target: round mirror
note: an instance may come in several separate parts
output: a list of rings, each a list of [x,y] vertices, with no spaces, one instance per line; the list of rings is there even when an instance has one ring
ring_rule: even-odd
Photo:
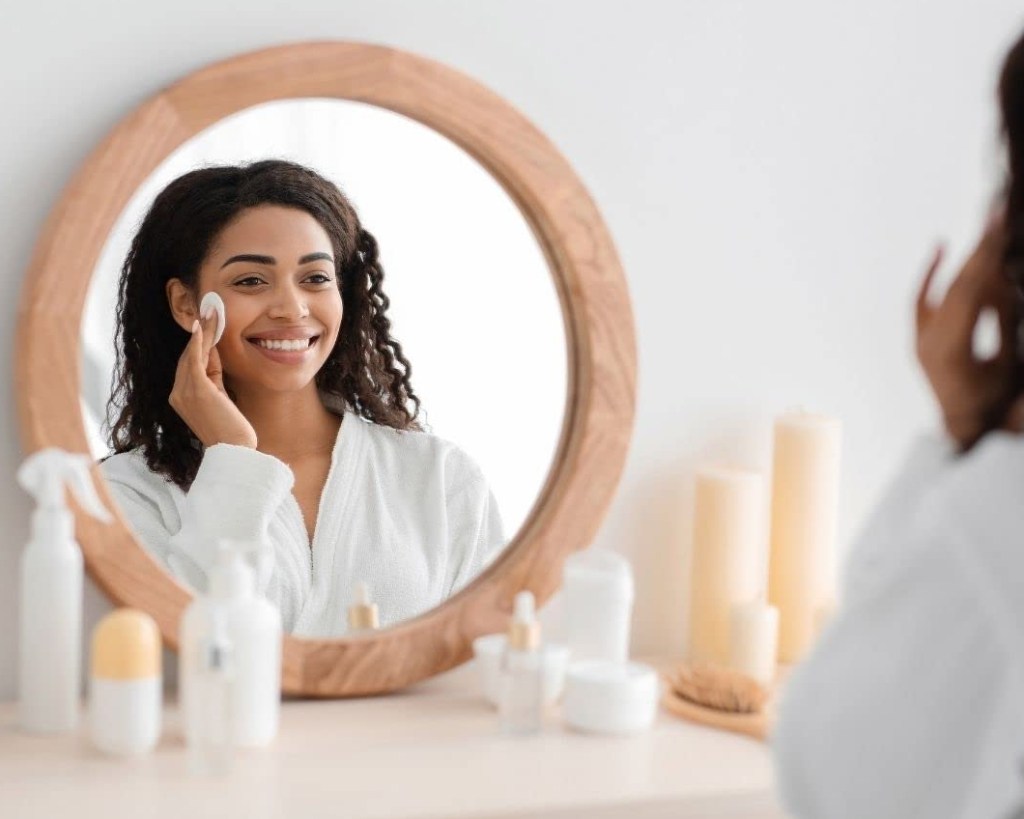
[[[566,341],[557,293],[543,252],[515,203],[478,162],[444,136],[398,113],[353,101],[333,99],[289,99],[265,103],[231,115],[196,135],[167,157],[134,193],[106,241],[90,283],[83,316],[81,344],[82,409],[92,454],[100,460],[114,452],[110,429],[124,405],[110,398],[117,357],[116,318],[120,275],[133,238],[160,190],[193,169],[282,158],[312,169],[340,187],[378,243],[392,333],[411,366],[410,383],[421,402],[419,420],[425,432],[453,444],[481,470],[492,495],[485,559],[475,561],[472,571],[426,583],[422,577],[403,583],[416,563],[434,562],[438,529],[425,525],[403,545],[391,544],[388,559],[379,558],[383,533],[368,531],[357,507],[367,499],[357,495],[332,544],[289,536],[287,503],[270,522],[276,567],[310,563],[299,551],[313,550],[316,565],[341,565],[324,551],[344,548],[354,553],[320,594],[342,609],[359,582],[367,582],[383,627],[419,614],[458,591],[492,560],[521,526],[545,482],[561,432],[566,400]],[[345,617],[301,616],[304,599],[280,600],[287,631],[322,637],[345,634]],[[299,576],[271,587],[278,596],[312,594],[316,585]],[[172,555],[153,542],[143,521],[136,528],[139,540],[165,566]],[[188,585],[202,585],[202,580],[180,570],[176,578]],[[338,493],[325,492],[321,503],[337,503]]]
[[[564,558],[591,543],[611,500],[624,464],[634,419],[636,351],[628,291],[613,243],[593,202],[567,162],[544,135],[500,97],[459,72],[406,52],[357,42],[297,43],[248,53],[203,68],[151,97],[113,128],[72,179],[39,237],[23,289],[15,354],[19,415],[25,452],[52,446],[97,455],[96,488],[117,516],[106,524],[76,510],[76,531],[90,575],[115,603],[151,613],[170,647],[178,647],[180,619],[195,590],[160,545],[163,536],[203,549],[204,538],[182,498],[206,499],[206,520],[229,516],[240,525],[270,514],[296,538],[291,551],[273,550],[278,570],[290,554],[293,578],[320,583],[319,596],[297,590],[334,618],[330,626],[283,610],[282,684],[285,692],[315,696],[348,696],[391,691],[452,667],[470,656],[473,637],[506,628],[515,593],[528,588],[541,605],[559,588]],[[129,240],[156,194],[184,172],[274,156],[314,169],[316,190],[338,204],[354,227],[347,243],[293,207],[245,207],[233,222],[204,221],[211,242],[161,243],[149,258],[168,260],[179,248],[206,247],[202,262],[174,262],[174,275],[151,292],[150,310],[127,314],[150,335],[149,349],[177,364],[210,270],[256,265],[230,284],[295,295],[299,291],[325,293],[335,319],[305,327],[302,338],[239,330],[248,311],[212,280],[228,311],[224,337],[215,351],[224,364],[203,374],[224,381],[214,401],[254,433],[256,420],[242,412],[244,379],[229,372],[228,350],[267,356],[266,367],[315,350],[323,332],[325,357],[346,350],[362,385],[354,403],[337,404],[337,368],[326,374],[318,357],[303,396],[328,431],[316,456],[335,452],[318,480],[302,481],[294,462],[275,458],[267,436],[252,434],[225,448],[196,441],[165,449],[198,469],[172,487],[130,451],[109,452],[106,432],[118,310],[116,281]],[[416,554],[444,554],[451,525],[457,523],[487,547],[457,580],[415,559]],[[383,628],[352,635],[344,615],[359,581],[375,581]],[[446,468],[419,474],[398,456],[377,473],[388,486],[355,478],[342,465],[417,446],[429,456],[412,462]],[[168,426],[183,425],[167,382],[138,399],[165,414],[152,433],[165,442]],[[415,428],[380,395],[382,372],[392,394],[418,397]],[[410,507],[435,514],[425,530],[405,525],[375,536]],[[321,501],[332,513],[327,551],[317,549]],[[257,323],[296,309],[312,303],[296,296],[283,299]],[[376,518],[369,537],[342,537],[357,516]],[[452,514],[447,496],[479,500],[476,515]],[[306,440],[289,421],[276,429],[280,444]],[[311,238],[315,252],[278,242],[281,235]],[[359,362],[372,335],[368,381]],[[374,405],[387,409],[383,424],[366,417]],[[409,577],[433,578],[431,588],[409,586]],[[317,566],[318,555],[334,555],[336,566]],[[216,452],[221,471],[203,471]],[[169,352],[162,340],[176,334],[179,342]],[[178,219],[177,201],[163,216]],[[260,368],[245,370],[263,385]],[[222,483],[244,489],[223,495]]]

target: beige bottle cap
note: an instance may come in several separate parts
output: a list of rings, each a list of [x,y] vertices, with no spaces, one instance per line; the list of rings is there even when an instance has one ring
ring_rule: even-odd
[[[91,642],[91,675],[98,678],[111,679],[132,679],[157,677],[161,674],[161,642],[159,630],[154,620],[144,612],[128,608],[120,608],[103,617],[93,630]]]
[[[508,634],[508,645],[511,649],[521,651],[534,651],[539,648],[541,640],[540,625],[536,618],[534,595],[529,591],[525,590],[516,594],[514,601],[514,608],[513,617],[509,625]]]
[[[375,630],[379,628],[379,617],[377,605],[371,601],[368,587],[365,582],[361,582],[356,585],[355,596],[355,602],[348,608],[348,621],[350,630],[355,631]]]

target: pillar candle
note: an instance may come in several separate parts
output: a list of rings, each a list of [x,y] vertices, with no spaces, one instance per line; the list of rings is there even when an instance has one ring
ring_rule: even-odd
[[[778,609],[760,600],[733,605],[731,613],[730,650],[730,668],[751,677],[766,686],[771,686],[775,678],[777,662],[777,645],[779,618]]]
[[[690,654],[692,660],[727,664],[729,660],[730,610],[735,603],[755,598],[763,586],[766,540],[766,488],[763,476],[753,471],[720,467],[704,467],[696,473],[694,504],[693,551],[691,593]]]
[[[838,497],[841,426],[839,419],[803,412],[782,415],[775,421],[772,482],[769,599],[780,611],[779,658],[782,662],[797,662],[813,642],[816,629],[816,615],[821,604],[834,596],[835,537]]]

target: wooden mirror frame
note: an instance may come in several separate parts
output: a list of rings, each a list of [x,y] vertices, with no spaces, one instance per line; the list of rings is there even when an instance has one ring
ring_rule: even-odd
[[[80,406],[80,326],[88,286],[103,245],[133,193],[173,150],[222,118],[260,103],[290,98],[313,97],[360,101],[401,113],[447,136],[487,168],[519,206],[546,254],[561,304],[568,344],[568,396],[561,437],[546,482],[527,519],[500,557],[464,590],[425,614],[369,635],[328,640],[284,637],[282,682],[285,693],[323,697],[362,695],[395,690],[468,660],[473,637],[505,628],[514,593],[526,587],[543,603],[559,588],[564,558],[591,543],[611,501],[623,468],[633,427],[636,381],[636,354],[633,319],[624,275],[607,229],[580,180],[550,141],[505,100],[465,75],[430,60],[388,47],[348,42],[316,42],[281,46],[244,54],[200,69],[147,100],[115,127],[79,169],[45,223],[27,271],[18,314],[15,373],[23,448],[29,453],[51,445],[78,452],[89,452]],[[92,473],[105,504],[116,512],[116,523],[102,524],[76,510],[76,526],[89,574],[115,604],[143,609],[154,617],[167,644],[177,649],[179,618],[192,595],[140,547],[95,466]]]

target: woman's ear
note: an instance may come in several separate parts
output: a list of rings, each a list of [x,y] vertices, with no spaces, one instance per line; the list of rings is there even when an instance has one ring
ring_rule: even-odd
[[[191,290],[179,279],[173,278],[166,283],[166,293],[170,309],[175,321],[186,331],[190,332],[194,321],[199,317],[197,302]]]

